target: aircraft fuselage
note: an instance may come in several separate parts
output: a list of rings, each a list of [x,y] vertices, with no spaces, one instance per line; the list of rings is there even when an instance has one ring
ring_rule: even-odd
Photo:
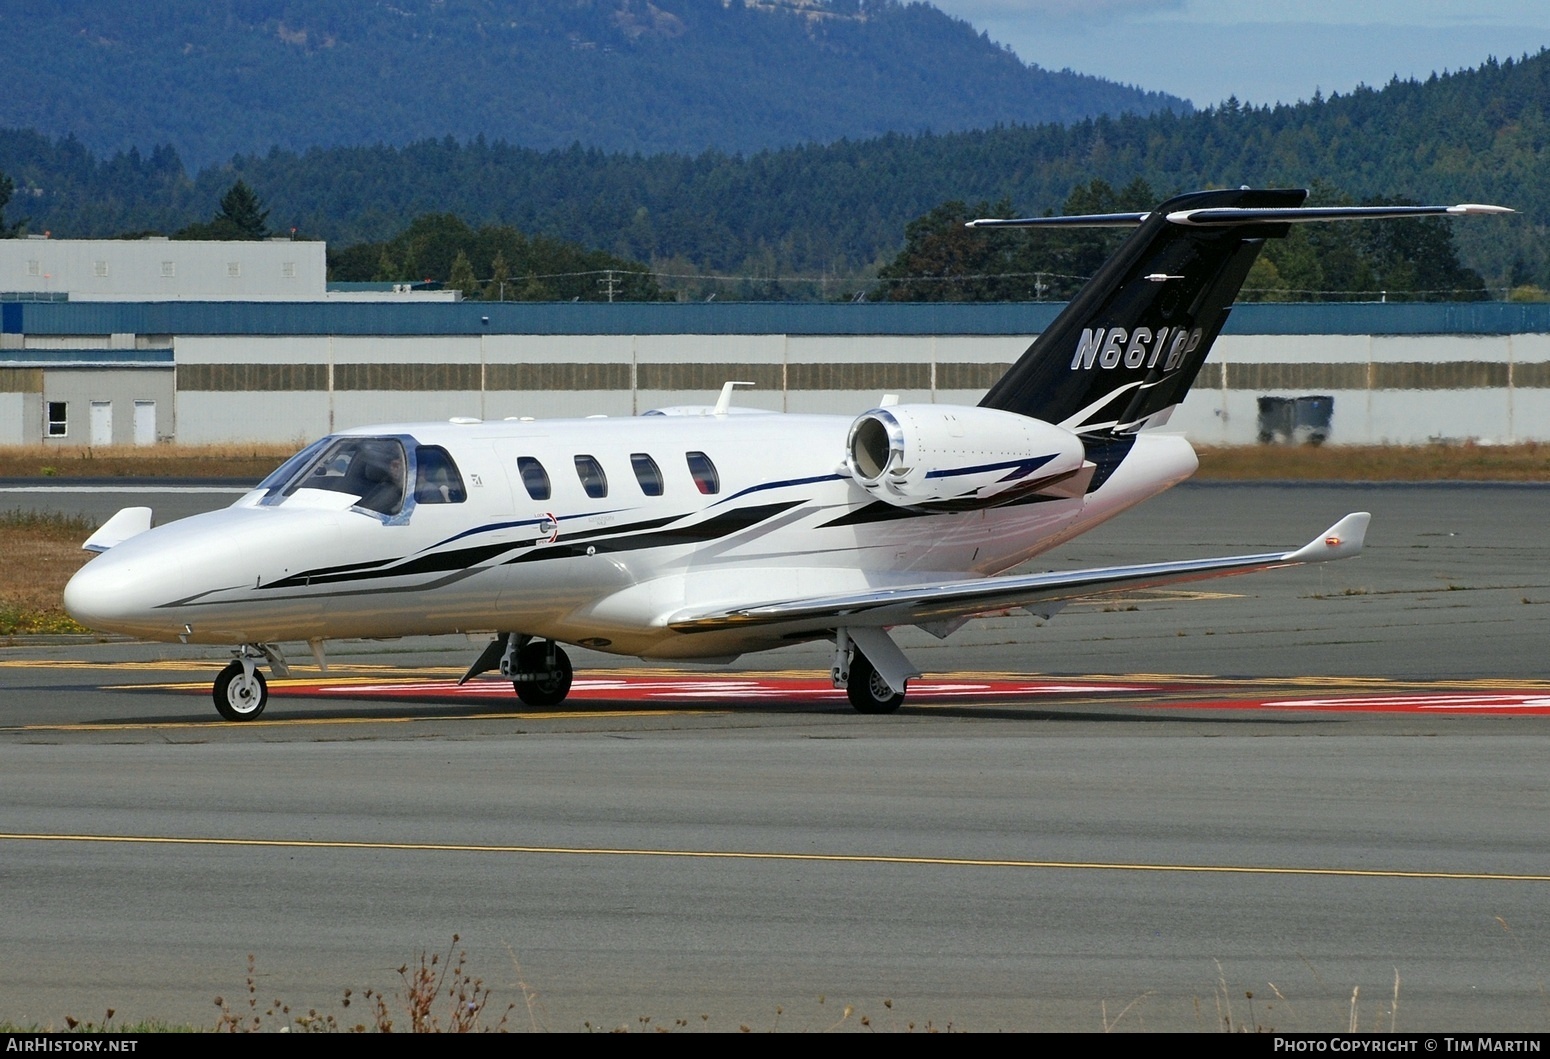
[[[462,488],[452,501],[406,484],[401,508],[391,514],[361,506],[364,497],[297,486],[278,473],[228,507],[136,534],[93,560],[67,588],[66,607],[92,627],[158,640],[225,644],[506,630],[642,657],[722,658],[824,633],[787,626],[681,634],[666,627],[678,611],[992,575],[1008,569],[1187,477],[1196,464],[1188,444],[1176,436],[1141,436],[1118,472],[1089,495],[1040,492],[958,505],[888,503],[863,490],[846,468],[846,441],[852,417],[758,413],[650,415],[635,418],[399,425],[348,431],[328,439],[385,439],[411,455],[431,448],[448,455]],[[1032,421],[1037,444],[1023,459],[1083,462],[1081,443],[1065,430]],[[549,488],[530,489],[535,464]]]

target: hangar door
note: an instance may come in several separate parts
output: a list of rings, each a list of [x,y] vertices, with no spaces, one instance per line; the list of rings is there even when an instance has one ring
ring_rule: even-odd
[[[111,445],[113,436],[112,417],[112,401],[92,401],[90,405],[89,434],[91,445]]]
[[[133,441],[136,446],[145,446],[154,445],[157,439],[156,420],[156,401],[136,400],[133,406]]]

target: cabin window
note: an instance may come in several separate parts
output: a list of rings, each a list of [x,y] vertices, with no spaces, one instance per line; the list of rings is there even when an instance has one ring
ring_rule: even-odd
[[[719,475],[715,466],[709,457],[704,452],[688,452],[686,456],[689,469],[699,493],[710,495],[717,494],[720,490]]]
[[[518,457],[517,463],[524,487],[532,500],[545,501],[551,498],[551,483],[546,471],[538,459],[528,456]]]
[[[596,498],[606,497],[608,491],[606,475],[601,465],[592,455],[576,455],[574,461],[577,473],[583,487],[589,497]]]
[[[438,446],[420,446],[415,449],[416,468],[415,501],[420,504],[438,504],[461,503],[466,500],[466,492],[459,472],[454,462],[446,450]]]
[[[664,490],[663,479],[658,466],[652,457],[643,453],[631,454],[631,464],[638,482],[644,494],[648,496],[662,496]]]

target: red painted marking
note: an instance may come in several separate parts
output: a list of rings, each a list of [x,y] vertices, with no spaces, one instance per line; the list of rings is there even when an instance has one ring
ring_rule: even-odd
[[[916,705],[945,704],[968,700],[981,703],[1030,704],[1072,696],[1113,698],[1115,703],[1150,709],[1266,711],[1535,714],[1550,714],[1550,691],[1468,691],[1325,694],[1314,697],[1211,697],[1207,689],[1187,681],[1128,684],[1038,681],[945,679],[912,681],[908,700]],[[569,701],[648,704],[674,701],[723,702],[729,705],[754,701],[844,703],[846,693],[832,688],[826,680],[760,676],[720,677],[695,675],[678,678],[629,676],[576,679]],[[366,682],[277,683],[270,692],[277,697],[297,697],[381,700],[452,699],[517,704],[508,681],[476,680],[460,686],[454,680],[397,680]],[[1203,697],[1186,700],[1155,701],[1148,696],[1175,694],[1190,688]]]
[[[1550,714],[1550,692],[1481,693],[1427,692],[1387,695],[1354,694],[1308,698],[1229,700],[1192,702],[1147,703],[1142,705],[1165,708],[1363,712],[1416,713],[1481,713]]]
[[[834,689],[826,680],[754,677],[750,678],[693,677],[674,679],[647,677],[575,679],[570,694],[570,701],[634,702],[700,700],[748,701],[753,700],[820,701],[845,702],[845,691]],[[516,701],[509,681],[476,680],[460,686],[453,680],[412,681],[288,683],[271,687],[271,695],[284,696],[380,699],[463,698],[485,701]],[[908,687],[911,700],[940,702],[966,698],[1017,698],[1077,694],[1123,694],[1154,690],[1151,686],[991,681],[915,681]]]

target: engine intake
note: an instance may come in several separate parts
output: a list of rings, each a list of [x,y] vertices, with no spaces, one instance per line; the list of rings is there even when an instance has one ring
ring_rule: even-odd
[[[853,479],[873,496],[899,506],[928,502],[989,498],[1011,490],[1036,492],[1054,489],[1057,495],[1070,495],[1070,483],[1083,474],[1085,452],[1077,436],[1062,428],[1014,413],[987,408],[932,405],[898,405],[870,410],[854,420],[846,442],[846,467]]]

